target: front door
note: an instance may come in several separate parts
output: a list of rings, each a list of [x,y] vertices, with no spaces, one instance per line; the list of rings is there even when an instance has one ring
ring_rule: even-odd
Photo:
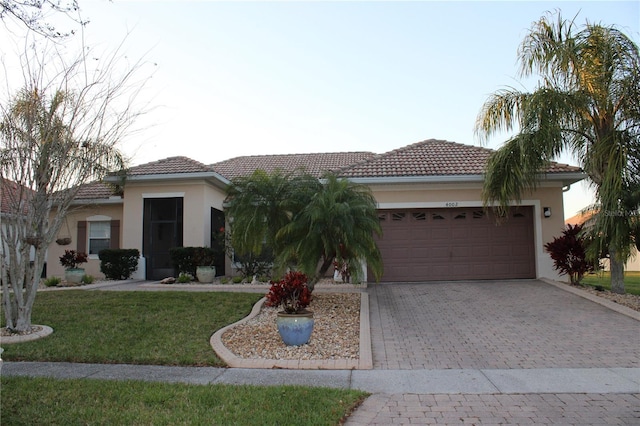
[[[146,259],[146,278],[153,280],[159,280],[176,275],[171,260],[169,252],[171,248],[183,246],[183,198],[148,198],[144,200],[143,237],[143,254]]]

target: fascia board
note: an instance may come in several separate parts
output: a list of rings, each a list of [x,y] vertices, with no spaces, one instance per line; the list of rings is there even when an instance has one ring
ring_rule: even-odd
[[[475,183],[484,181],[484,175],[479,175],[445,175],[423,176],[401,176],[379,177],[364,177],[346,178],[352,182],[366,185],[381,184],[395,184],[418,183]],[[550,173],[539,176],[542,181],[560,181],[565,185],[569,185],[584,179],[588,176],[581,172],[569,172],[567,173]]]
[[[195,173],[182,173],[160,174],[136,175],[128,175],[124,177],[125,185],[127,181],[132,182],[168,181],[171,180],[189,180],[198,179],[209,180],[215,185],[223,188],[230,184],[230,181],[219,174],[215,172],[199,172]],[[121,182],[122,177],[118,176],[110,176],[104,179],[106,182],[113,182],[117,183]]]
[[[123,204],[124,200],[120,197],[116,198],[111,198],[107,199],[103,198],[89,199],[74,199],[70,204],[77,205],[94,205],[98,204],[103,205],[110,205]]]

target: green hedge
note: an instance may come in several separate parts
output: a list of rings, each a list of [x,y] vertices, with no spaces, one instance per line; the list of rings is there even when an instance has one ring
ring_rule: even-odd
[[[140,253],[138,249],[105,249],[100,251],[99,258],[101,260],[100,269],[106,278],[120,280],[130,278],[131,274],[137,269],[138,261]]]
[[[212,266],[214,263],[214,252],[211,248],[205,247],[178,247],[170,249],[171,260],[178,273],[188,273],[195,277],[197,266]]]

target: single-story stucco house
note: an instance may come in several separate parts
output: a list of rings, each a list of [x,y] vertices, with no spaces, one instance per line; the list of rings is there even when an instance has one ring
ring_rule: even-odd
[[[532,278],[544,277],[557,278],[552,261],[542,247],[564,230],[563,193],[569,186],[585,177],[579,168],[557,163],[550,164],[538,188],[524,197],[498,225],[493,212],[483,209],[481,197],[484,167],[492,151],[485,148],[431,139],[381,154],[358,152],[244,156],[209,165],[185,157],[173,157],[129,168],[122,188],[115,192],[112,184],[121,184],[116,177],[83,187],[75,203],[83,208],[69,215],[68,222],[74,234],[70,246],[51,245],[48,257],[48,275],[62,276],[64,271],[57,260],[66,248],[88,252],[91,261],[85,267],[89,275],[100,276],[97,254],[104,247],[137,248],[143,256],[136,277],[157,280],[174,274],[168,255],[169,248],[179,246],[211,246],[212,232],[225,224],[224,212],[225,188],[234,177],[251,174],[256,169],[288,171],[301,167],[318,177],[325,171],[335,171],[341,176],[370,187],[378,203],[379,215],[384,234],[379,243],[384,263],[383,281],[401,281]],[[227,259],[216,266],[219,274],[233,274],[231,261]]]

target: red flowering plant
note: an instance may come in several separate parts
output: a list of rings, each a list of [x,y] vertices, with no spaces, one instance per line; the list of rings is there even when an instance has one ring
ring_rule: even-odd
[[[286,274],[284,278],[278,281],[271,281],[271,288],[266,296],[267,300],[266,305],[273,307],[282,307],[284,312],[291,314],[304,312],[306,307],[311,303],[311,293],[307,286],[307,277],[304,273],[292,271]]]

